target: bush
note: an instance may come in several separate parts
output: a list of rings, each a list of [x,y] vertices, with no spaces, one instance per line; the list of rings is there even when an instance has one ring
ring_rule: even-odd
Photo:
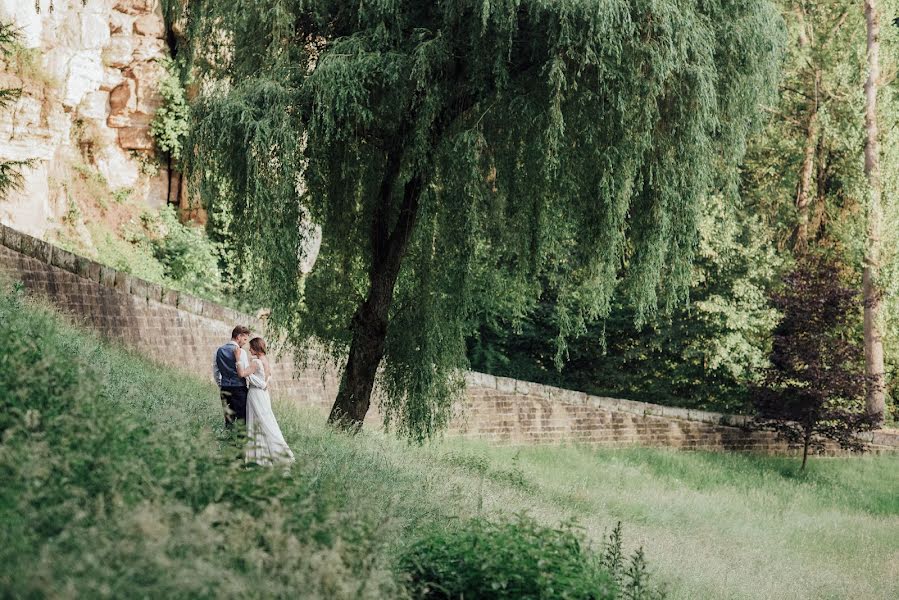
[[[659,598],[662,594],[648,586],[642,550],[626,565],[622,557],[620,527],[615,529],[601,556],[597,558],[573,524],[552,529],[542,526],[530,517],[520,515],[516,519],[497,522],[476,518],[449,530],[431,532],[408,547],[400,559],[399,568],[408,578],[408,589],[413,597],[431,599],[532,599],[555,598],[572,599]]]
[[[158,216],[148,212],[142,217],[147,233],[142,241],[150,247],[154,256],[163,266],[166,279],[179,289],[206,297],[219,298],[222,287],[222,278],[218,263],[218,249],[215,243],[209,240],[202,229],[181,223],[173,207],[167,206],[159,210]]]

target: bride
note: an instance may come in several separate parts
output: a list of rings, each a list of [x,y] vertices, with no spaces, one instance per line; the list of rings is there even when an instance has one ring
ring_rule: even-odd
[[[256,337],[249,341],[250,353],[253,357],[248,378],[249,389],[247,397],[247,422],[248,440],[245,456],[246,463],[255,463],[265,466],[284,463],[291,463],[296,459],[285,441],[272,409],[270,397],[267,388],[272,374],[266,354],[266,344],[262,338]]]

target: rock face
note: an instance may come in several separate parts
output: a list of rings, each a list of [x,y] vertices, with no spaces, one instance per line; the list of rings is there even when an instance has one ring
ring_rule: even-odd
[[[77,169],[83,174],[87,168],[113,191],[127,191],[130,197],[152,208],[166,203],[168,174],[158,162],[148,127],[159,104],[158,83],[165,69],[156,60],[167,56],[164,21],[158,0],[54,0],[52,12],[49,0],[0,0],[0,20],[14,22],[21,31],[22,59],[0,66],[0,87],[23,88],[23,94],[13,107],[0,112],[0,160],[32,160],[32,166],[23,170],[24,186],[0,202],[0,222],[39,237],[48,237],[78,198],[72,198],[72,186],[67,186]]]

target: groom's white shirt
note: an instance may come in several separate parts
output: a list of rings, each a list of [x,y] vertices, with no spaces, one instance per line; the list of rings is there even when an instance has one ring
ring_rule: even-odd
[[[216,359],[214,355],[213,366],[213,374],[215,383],[220,387],[222,378],[221,373],[218,367]],[[249,363],[248,354],[246,350],[241,349],[239,360],[239,365],[245,369],[249,369]],[[241,348],[235,341],[231,340],[225,345],[232,345],[236,348]]]

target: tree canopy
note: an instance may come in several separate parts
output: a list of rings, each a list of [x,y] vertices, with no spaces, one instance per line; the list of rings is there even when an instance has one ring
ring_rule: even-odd
[[[641,319],[685,299],[697,237],[698,212],[711,187],[732,187],[748,133],[756,124],[758,106],[774,92],[784,34],[778,12],[767,0],[554,0],[342,3],[333,1],[192,0],[178,17],[192,30],[194,67],[204,75],[196,122],[184,159],[209,203],[227,202],[237,224],[235,240],[253,262],[255,282],[272,308],[271,320],[299,350],[315,338],[335,358],[349,357],[340,393],[347,407],[361,402],[363,418],[372,386],[353,384],[373,378],[380,365],[381,409],[386,421],[413,438],[428,437],[445,424],[466,363],[464,338],[474,312],[522,314],[550,284],[555,291],[552,320],[559,349],[591,320],[608,313],[613,292],[621,286]],[[305,238],[313,224],[323,231],[316,268],[304,279],[299,276]]]

